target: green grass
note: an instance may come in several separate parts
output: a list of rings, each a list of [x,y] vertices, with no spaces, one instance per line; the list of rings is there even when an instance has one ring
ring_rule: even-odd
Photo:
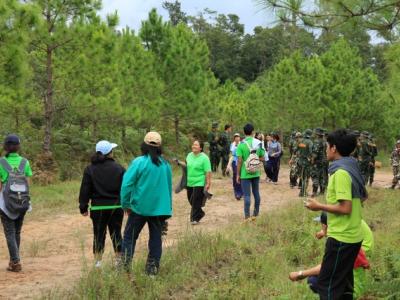
[[[67,291],[54,290],[44,294],[42,298],[85,299],[251,299],[318,299],[309,290],[305,282],[293,283],[288,280],[288,273],[315,265],[321,261],[325,241],[317,241],[313,236],[320,226],[311,220],[318,214],[306,211],[300,201],[282,210],[261,216],[254,223],[233,225],[229,228],[213,234],[197,233],[182,237],[176,246],[165,250],[162,259],[160,274],[154,280],[144,275],[144,257],[135,257],[134,272],[135,284],[131,283],[125,273],[119,272],[108,266],[100,271],[85,267],[82,275],[74,287]],[[374,228],[375,246],[371,260],[372,269],[367,273],[368,282],[366,299],[400,299],[400,204],[398,191],[384,190],[370,190],[370,199],[365,203],[364,218]]]

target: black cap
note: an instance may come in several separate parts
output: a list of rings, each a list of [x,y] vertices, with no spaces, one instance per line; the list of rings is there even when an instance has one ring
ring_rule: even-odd
[[[14,134],[11,134],[7,135],[4,141],[4,144],[11,145],[18,145],[20,144],[20,140],[18,136]]]

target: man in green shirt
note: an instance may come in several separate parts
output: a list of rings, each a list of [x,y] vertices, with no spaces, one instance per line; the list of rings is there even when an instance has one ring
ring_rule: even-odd
[[[327,159],[332,162],[329,168],[329,172],[330,176],[327,189],[326,204],[320,203],[314,199],[307,199],[305,206],[309,209],[315,211],[323,211],[327,212],[328,218],[328,227],[326,247],[320,273],[318,279],[318,291],[321,299],[353,299],[353,288],[354,284],[353,267],[363,239],[363,234],[361,226],[361,199],[365,199],[367,196],[363,177],[360,171],[356,160],[350,156],[356,146],[357,142],[356,137],[347,130],[342,129],[329,134],[327,140]]]
[[[246,169],[245,162],[250,157],[251,151],[255,151],[261,162],[264,159],[265,151],[262,147],[262,143],[258,140],[253,137],[254,129],[253,125],[247,123],[244,128],[245,139],[238,146],[236,152],[238,158],[238,162],[237,166],[238,172],[237,176],[236,181],[241,184],[244,196],[244,211],[245,219],[250,218],[250,206],[251,202],[250,195],[252,190],[254,198],[254,206],[253,217],[257,217],[259,213],[260,202],[259,185],[260,174],[260,170],[253,173],[249,173]]]

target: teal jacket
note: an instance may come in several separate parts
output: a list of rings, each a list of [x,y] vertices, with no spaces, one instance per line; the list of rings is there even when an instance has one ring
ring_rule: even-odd
[[[135,158],[125,173],[123,179],[121,190],[121,204],[123,209],[129,209],[138,214],[144,216],[172,216],[172,172],[169,163],[162,159],[162,163],[158,166],[152,163],[151,158],[147,155]]]

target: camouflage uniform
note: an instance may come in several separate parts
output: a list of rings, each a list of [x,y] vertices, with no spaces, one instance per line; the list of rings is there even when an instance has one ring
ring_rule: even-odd
[[[325,150],[323,154],[323,190],[325,191],[328,185],[329,175],[328,171],[329,167],[329,161],[327,160],[327,156],[326,151],[327,143],[326,139],[328,134],[324,128],[324,139],[323,139],[325,146]]]
[[[311,171],[311,176],[313,184],[313,188],[312,197],[316,196],[318,192],[318,188],[320,189],[320,193],[323,194],[325,189],[324,182],[324,170],[325,162],[326,144],[323,138],[323,132],[321,128],[316,128],[315,131],[316,138],[314,140],[312,149],[312,153],[311,164],[312,162]]]
[[[220,134],[218,141],[218,150],[221,161],[222,175],[225,176],[226,174],[226,169],[229,161],[230,147],[230,138],[229,133],[225,131]]]
[[[311,140],[312,130],[308,129],[303,133],[303,139],[297,144],[298,150],[298,160],[299,174],[301,181],[301,187],[299,195],[301,197],[307,197],[307,191],[311,168],[311,160],[313,144]]]
[[[400,140],[398,140],[396,144],[396,148],[393,151],[391,155],[391,164],[393,172],[393,177],[392,184],[391,188],[394,189],[398,183],[400,179]]]
[[[369,169],[371,163],[372,157],[371,147],[368,144],[367,136],[368,138],[369,133],[364,131],[361,135],[360,144],[359,148],[357,152],[358,157],[358,161],[361,173],[364,179],[365,184],[367,184]]]
[[[368,177],[369,185],[371,186],[374,180],[375,170],[375,158],[378,154],[377,146],[376,145],[373,139],[373,135],[371,133],[368,138],[369,143],[368,144],[369,148],[370,146],[371,156],[371,161],[369,167]]]
[[[218,123],[213,123],[212,126],[212,131],[208,133],[209,153],[212,171],[212,172],[216,172],[218,168],[220,159],[218,149],[218,136],[217,131]]]
[[[297,146],[300,141],[301,137],[302,139],[302,135],[300,132],[296,132],[298,133],[295,133],[295,137],[291,140],[289,144],[290,160],[290,171],[289,175],[290,179],[290,187],[292,188],[297,185],[298,173],[298,148]]]

